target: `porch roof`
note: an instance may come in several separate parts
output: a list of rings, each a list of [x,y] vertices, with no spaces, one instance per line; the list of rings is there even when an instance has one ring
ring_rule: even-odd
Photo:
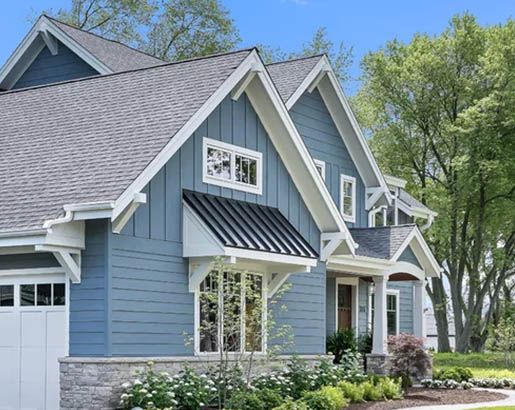
[[[388,260],[391,260],[392,258],[403,244],[411,233],[416,227],[415,223],[406,225],[365,228],[352,228],[350,231],[352,236],[359,246],[355,253],[359,256],[362,256]]]
[[[183,196],[185,203],[189,206],[216,237],[224,247],[266,252],[297,257],[318,259],[318,254],[277,208],[270,207],[222,197],[190,191],[184,191]]]

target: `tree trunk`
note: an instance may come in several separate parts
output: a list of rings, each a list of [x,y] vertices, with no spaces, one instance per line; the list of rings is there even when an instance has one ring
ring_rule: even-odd
[[[446,294],[443,286],[443,282],[441,278],[431,278],[431,289],[428,288],[428,293],[432,302],[438,337],[438,352],[451,352],[451,349],[449,341],[449,329],[447,311],[447,303]]]

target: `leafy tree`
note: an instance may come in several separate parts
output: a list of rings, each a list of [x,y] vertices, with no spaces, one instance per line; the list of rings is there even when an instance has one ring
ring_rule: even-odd
[[[168,61],[172,61],[232,50],[240,40],[238,32],[229,13],[218,0],[72,0],[70,7],[61,9],[56,12],[48,11],[47,14],[84,30],[96,33],[104,37],[126,43]]]
[[[515,79],[513,68],[515,61],[515,22],[510,19],[504,25],[482,28],[470,14],[453,17],[446,31],[435,37],[419,33],[407,44],[394,40],[378,51],[367,55],[363,62],[363,85],[354,102],[361,120],[372,135],[372,147],[385,172],[407,178],[409,185],[422,202],[438,212],[439,216],[428,234],[430,244],[450,284],[450,305],[447,300],[443,279],[433,278],[427,289],[434,305],[440,350],[449,351],[447,313],[452,310],[456,331],[456,347],[458,351],[479,350],[483,348],[488,332],[488,326],[501,302],[505,285],[514,274],[515,216],[514,212],[515,190]]]
[[[346,47],[343,42],[335,43],[328,37],[327,28],[321,27],[314,32],[313,36],[309,42],[304,44],[301,50],[288,53],[281,49],[262,45],[258,47],[262,57],[266,64],[267,63],[317,55],[322,54],[326,54],[331,62],[332,67],[341,82],[346,83],[350,80],[350,76],[348,70],[353,61],[352,52],[352,48]]]

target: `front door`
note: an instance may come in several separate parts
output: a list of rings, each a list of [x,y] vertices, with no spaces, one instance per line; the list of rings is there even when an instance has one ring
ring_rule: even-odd
[[[352,328],[352,286],[348,285],[338,284],[337,312],[338,328],[340,330],[344,330]]]

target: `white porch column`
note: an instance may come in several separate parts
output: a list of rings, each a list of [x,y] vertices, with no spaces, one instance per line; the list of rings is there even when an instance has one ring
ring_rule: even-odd
[[[413,281],[414,290],[413,311],[413,327],[414,335],[421,338],[425,338],[424,313],[425,296],[424,281]]]
[[[388,279],[382,276],[378,277],[374,277],[375,290],[374,293],[374,318],[373,339],[372,354],[385,355],[388,353],[387,348],[387,315],[386,311],[387,287],[387,283]]]

